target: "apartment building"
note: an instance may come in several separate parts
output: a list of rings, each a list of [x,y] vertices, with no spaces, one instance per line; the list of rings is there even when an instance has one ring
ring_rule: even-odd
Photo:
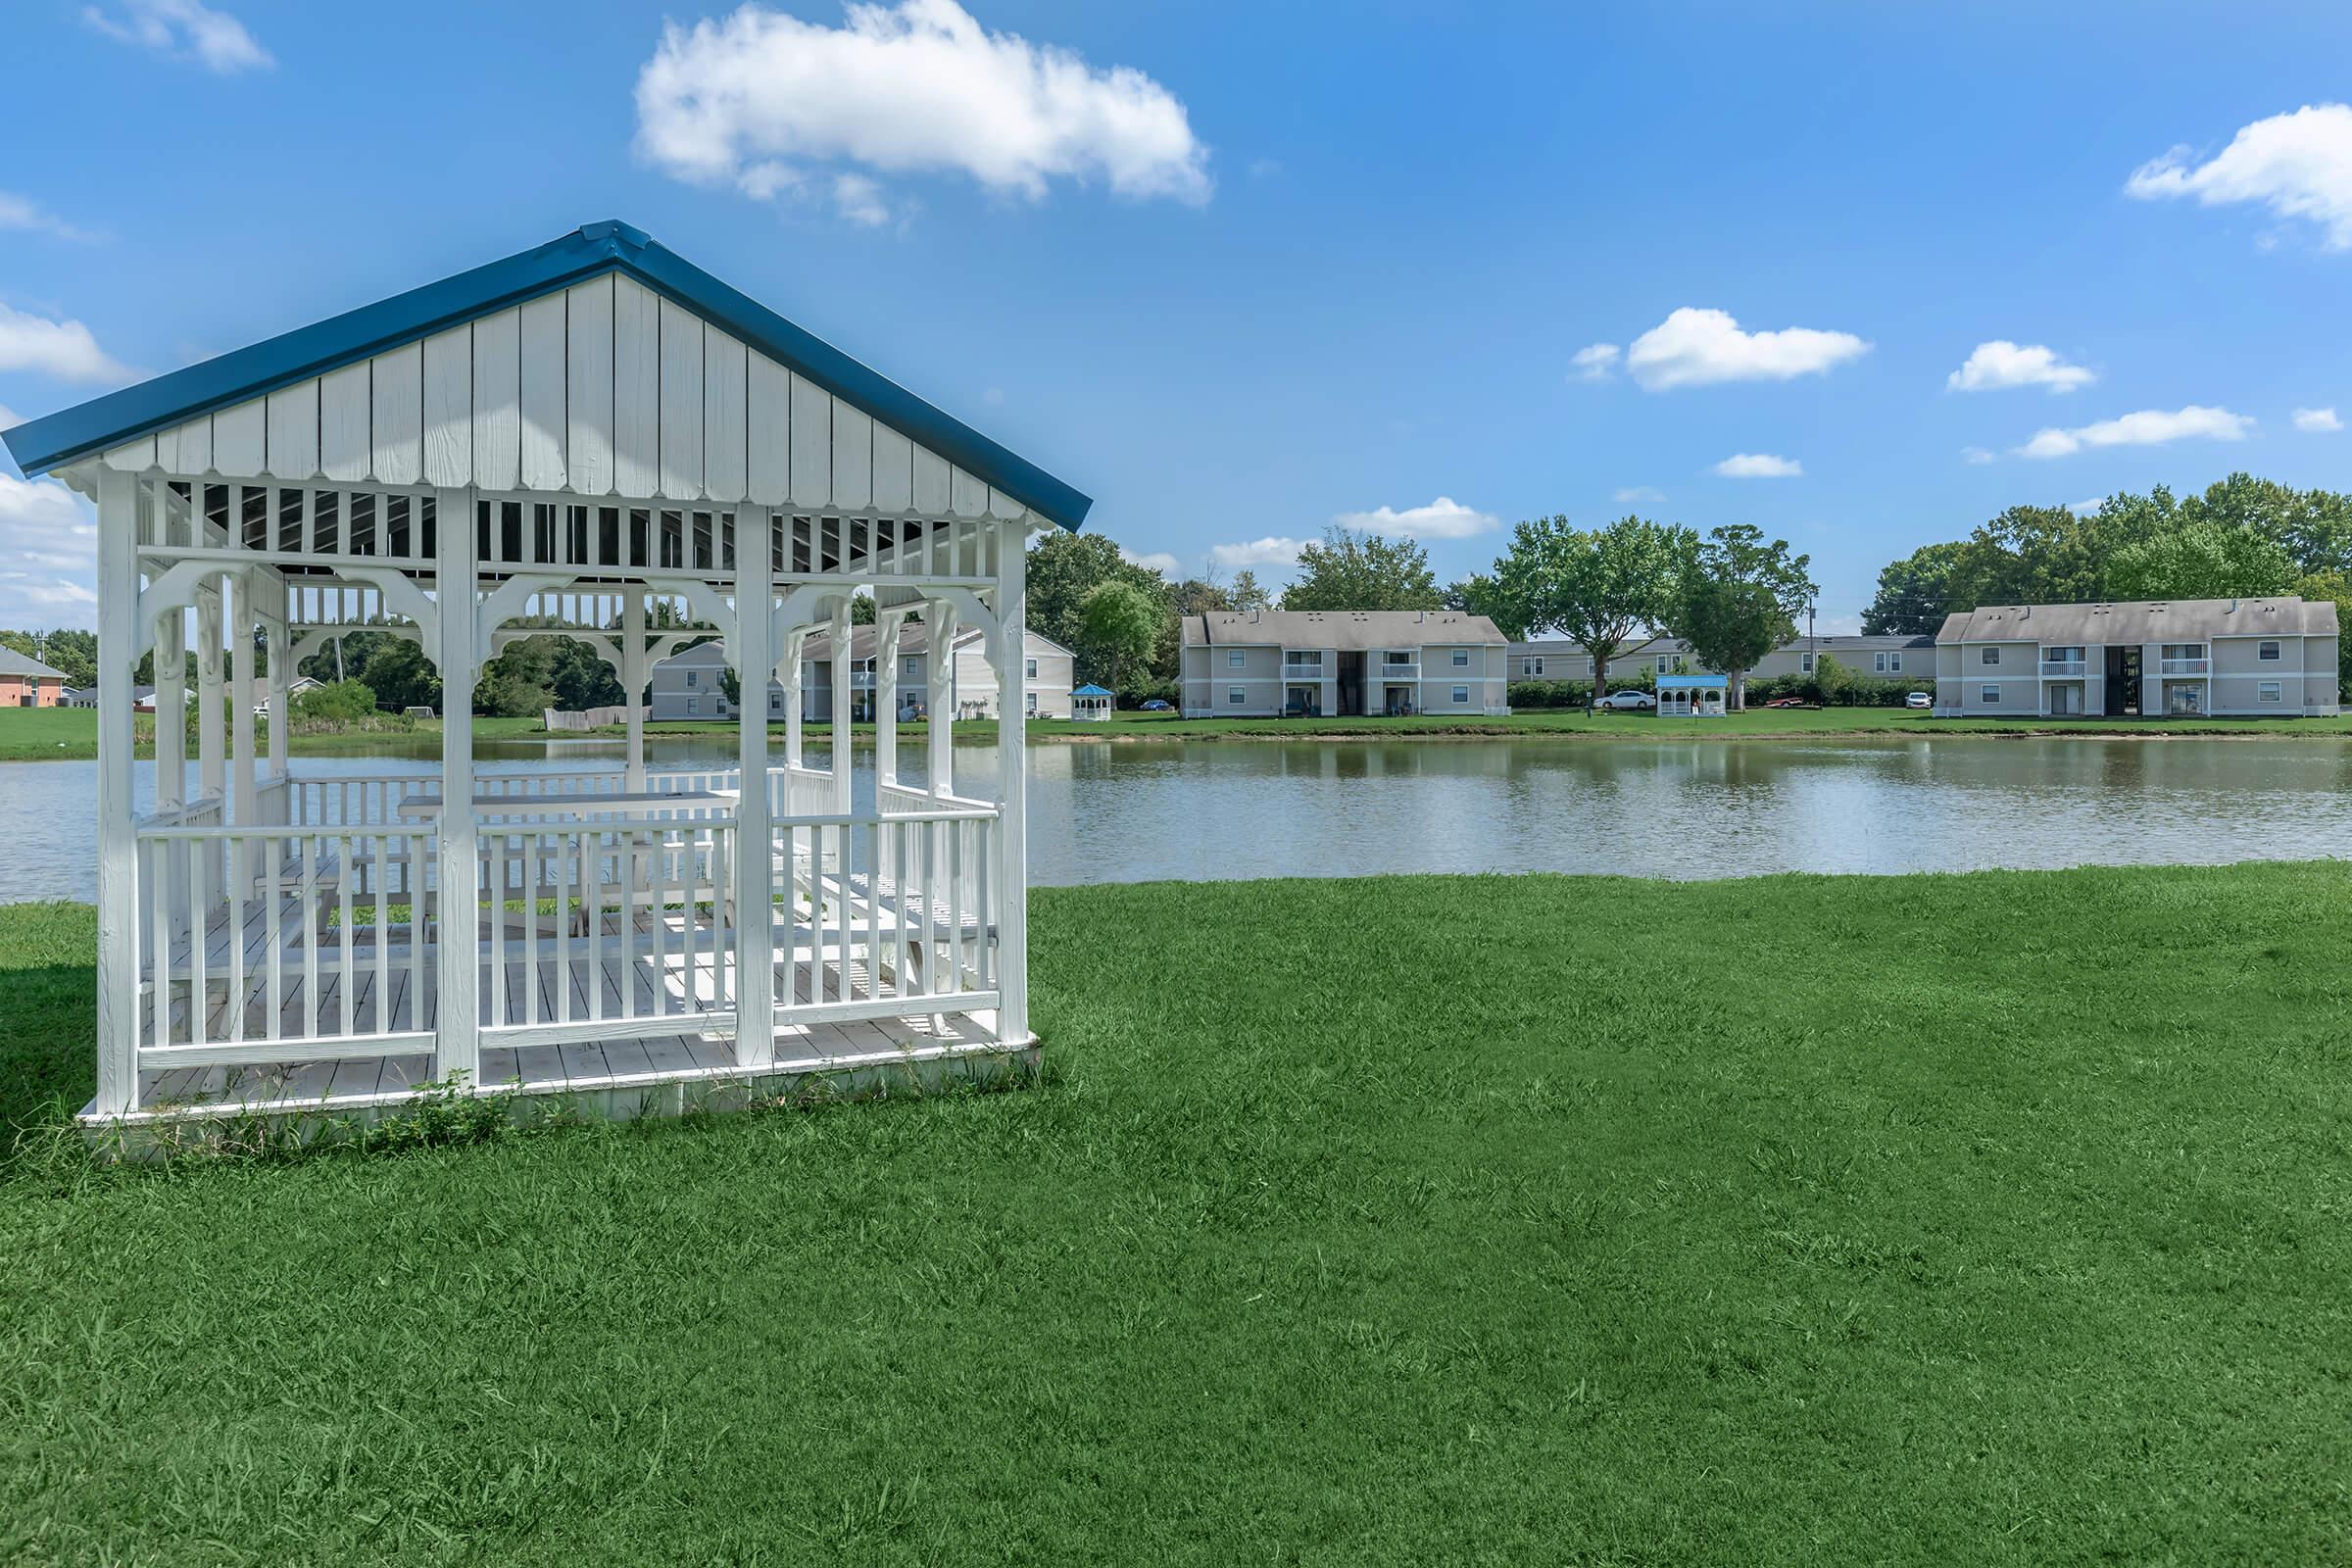
[[[1495,715],[1508,713],[1508,641],[1488,617],[1445,611],[1355,612],[1268,611],[1211,612],[1182,617],[1182,710],[1187,716],[1292,716],[1435,713]]]
[[[725,659],[719,643],[698,644],[653,665],[650,678],[649,712],[653,719],[721,719],[736,716],[724,694]],[[1069,650],[1031,630],[1024,635],[1024,711],[1032,716],[1070,717],[1072,710],[1073,658]],[[998,683],[986,658],[984,634],[973,628],[955,638],[952,689],[957,717],[992,717],[998,714]],[[923,716],[929,700],[931,658],[927,626],[910,620],[901,626],[897,651],[899,710],[904,718]],[[854,721],[873,720],[879,636],[874,625],[853,626],[849,644],[849,667],[842,687]],[[811,722],[830,722],[835,710],[836,680],[829,636],[818,634],[808,639],[802,658],[803,717]],[[768,712],[780,720],[786,711],[783,681],[772,680],[768,692]]]
[[[2333,603],[2279,597],[1985,607],[1948,616],[1936,639],[1936,712],[1956,716],[2146,715],[2316,716],[2339,713],[2337,608]]]

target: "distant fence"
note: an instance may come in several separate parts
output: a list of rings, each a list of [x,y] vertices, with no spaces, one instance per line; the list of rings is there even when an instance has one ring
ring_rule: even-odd
[[[584,733],[594,729],[627,723],[631,710],[625,706],[611,706],[576,711],[543,710],[543,728],[549,733]]]

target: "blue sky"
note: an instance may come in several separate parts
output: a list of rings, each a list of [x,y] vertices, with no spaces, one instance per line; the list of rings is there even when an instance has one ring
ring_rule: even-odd
[[[2197,487],[2238,466],[2296,483],[2350,487],[2352,388],[2340,332],[2352,279],[2352,7],[2039,5],[1237,6],[918,0],[851,17],[830,0],[753,9],[623,4],[326,6],[249,0],[18,0],[0,33],[19,63],[0,120],[0,407],[27,417],[541,241],[596,218],[620,217],[1098,497],[1093,523],[1140,555],[1279,575],[1285,546],[1346,516],[1420,531],[1443,577],[1484,567],[1518,518],[1556,512],[1592,523],[1633,510],[1704,527],[1748,520],[1813,553],[1827,627],[1857,612],[1884,562],[2020,501],[2070,504],[2159,482]],[[0,487],[0,623],[90,624],[82,508],[10,475]]]

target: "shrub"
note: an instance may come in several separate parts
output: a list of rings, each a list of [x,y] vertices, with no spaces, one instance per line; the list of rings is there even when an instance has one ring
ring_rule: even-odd
[[[352,721],[368,717],[378,711],[374,691],[361,680],[347,679],[318,686],[299,693],[292,700],[290,717],[295,722]]]

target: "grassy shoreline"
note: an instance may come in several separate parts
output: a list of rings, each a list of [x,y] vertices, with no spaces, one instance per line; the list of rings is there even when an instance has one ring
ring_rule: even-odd
[[[1123,714],[1102,723],[1031,718],[1023,731],[1030,744],[1171,740],[1416,742],[1478,741],[1765,741],[1906,738],[2082,738],[2174,740],[2271,738],[2339,741],[2352,739],[2352,714],[2329,718],[2231,719],[1948,719],[1886,709],[1754,710],[1714,720],[1544,710],[1497,718],[1422,715],[1406,718],[1200,719]],[[90,760],[96,756],[96,714],[90,710],[0,710],[0,762]],[[299,734],[289,737],[289,753],[298,757],[365,754],[390,743],[437,741],[441,724],[434,718],[406,733]],[[580,734],[549,735],[536,717],[473,719],[475,738],[505,742],[618,740],[626,734],[621,726],[606,726]],[[733,737],[733,720],[660,720],[645,725],[648,736]],[[954,734],[959,744],[994,744],[998,727],[993,719],[957,721]],[[916,742],[927,734],[927,723],[900,725],[901,737]],[[831,725],[813,722],[805,727],[812,737],[830,737]],[[153,756],[151,735],[143,732],[136,755]],[[852,725],[855,738],[871,738],[874,725]],[[780,737],[785,726],[777,720],[769,730]]]
[[[1537,876],[1081,888],[1034,895],[1034,993],[1049,1080],[1034,1091],[533,1135],[411,1154],[118,1172],[27,1153],[0,1170],[0,1551],[23,1560],[839,1561],[1821,1562],[2323,1560],[2352,1540],[2347,1383],[2352,1010],[2338,961],[2352,936],[2352,867],[2325,864],[1674,884]],[[86,1094],[91,912],[53,906],[0,907],[0,1088],[19,1116],[38,1089]]]

